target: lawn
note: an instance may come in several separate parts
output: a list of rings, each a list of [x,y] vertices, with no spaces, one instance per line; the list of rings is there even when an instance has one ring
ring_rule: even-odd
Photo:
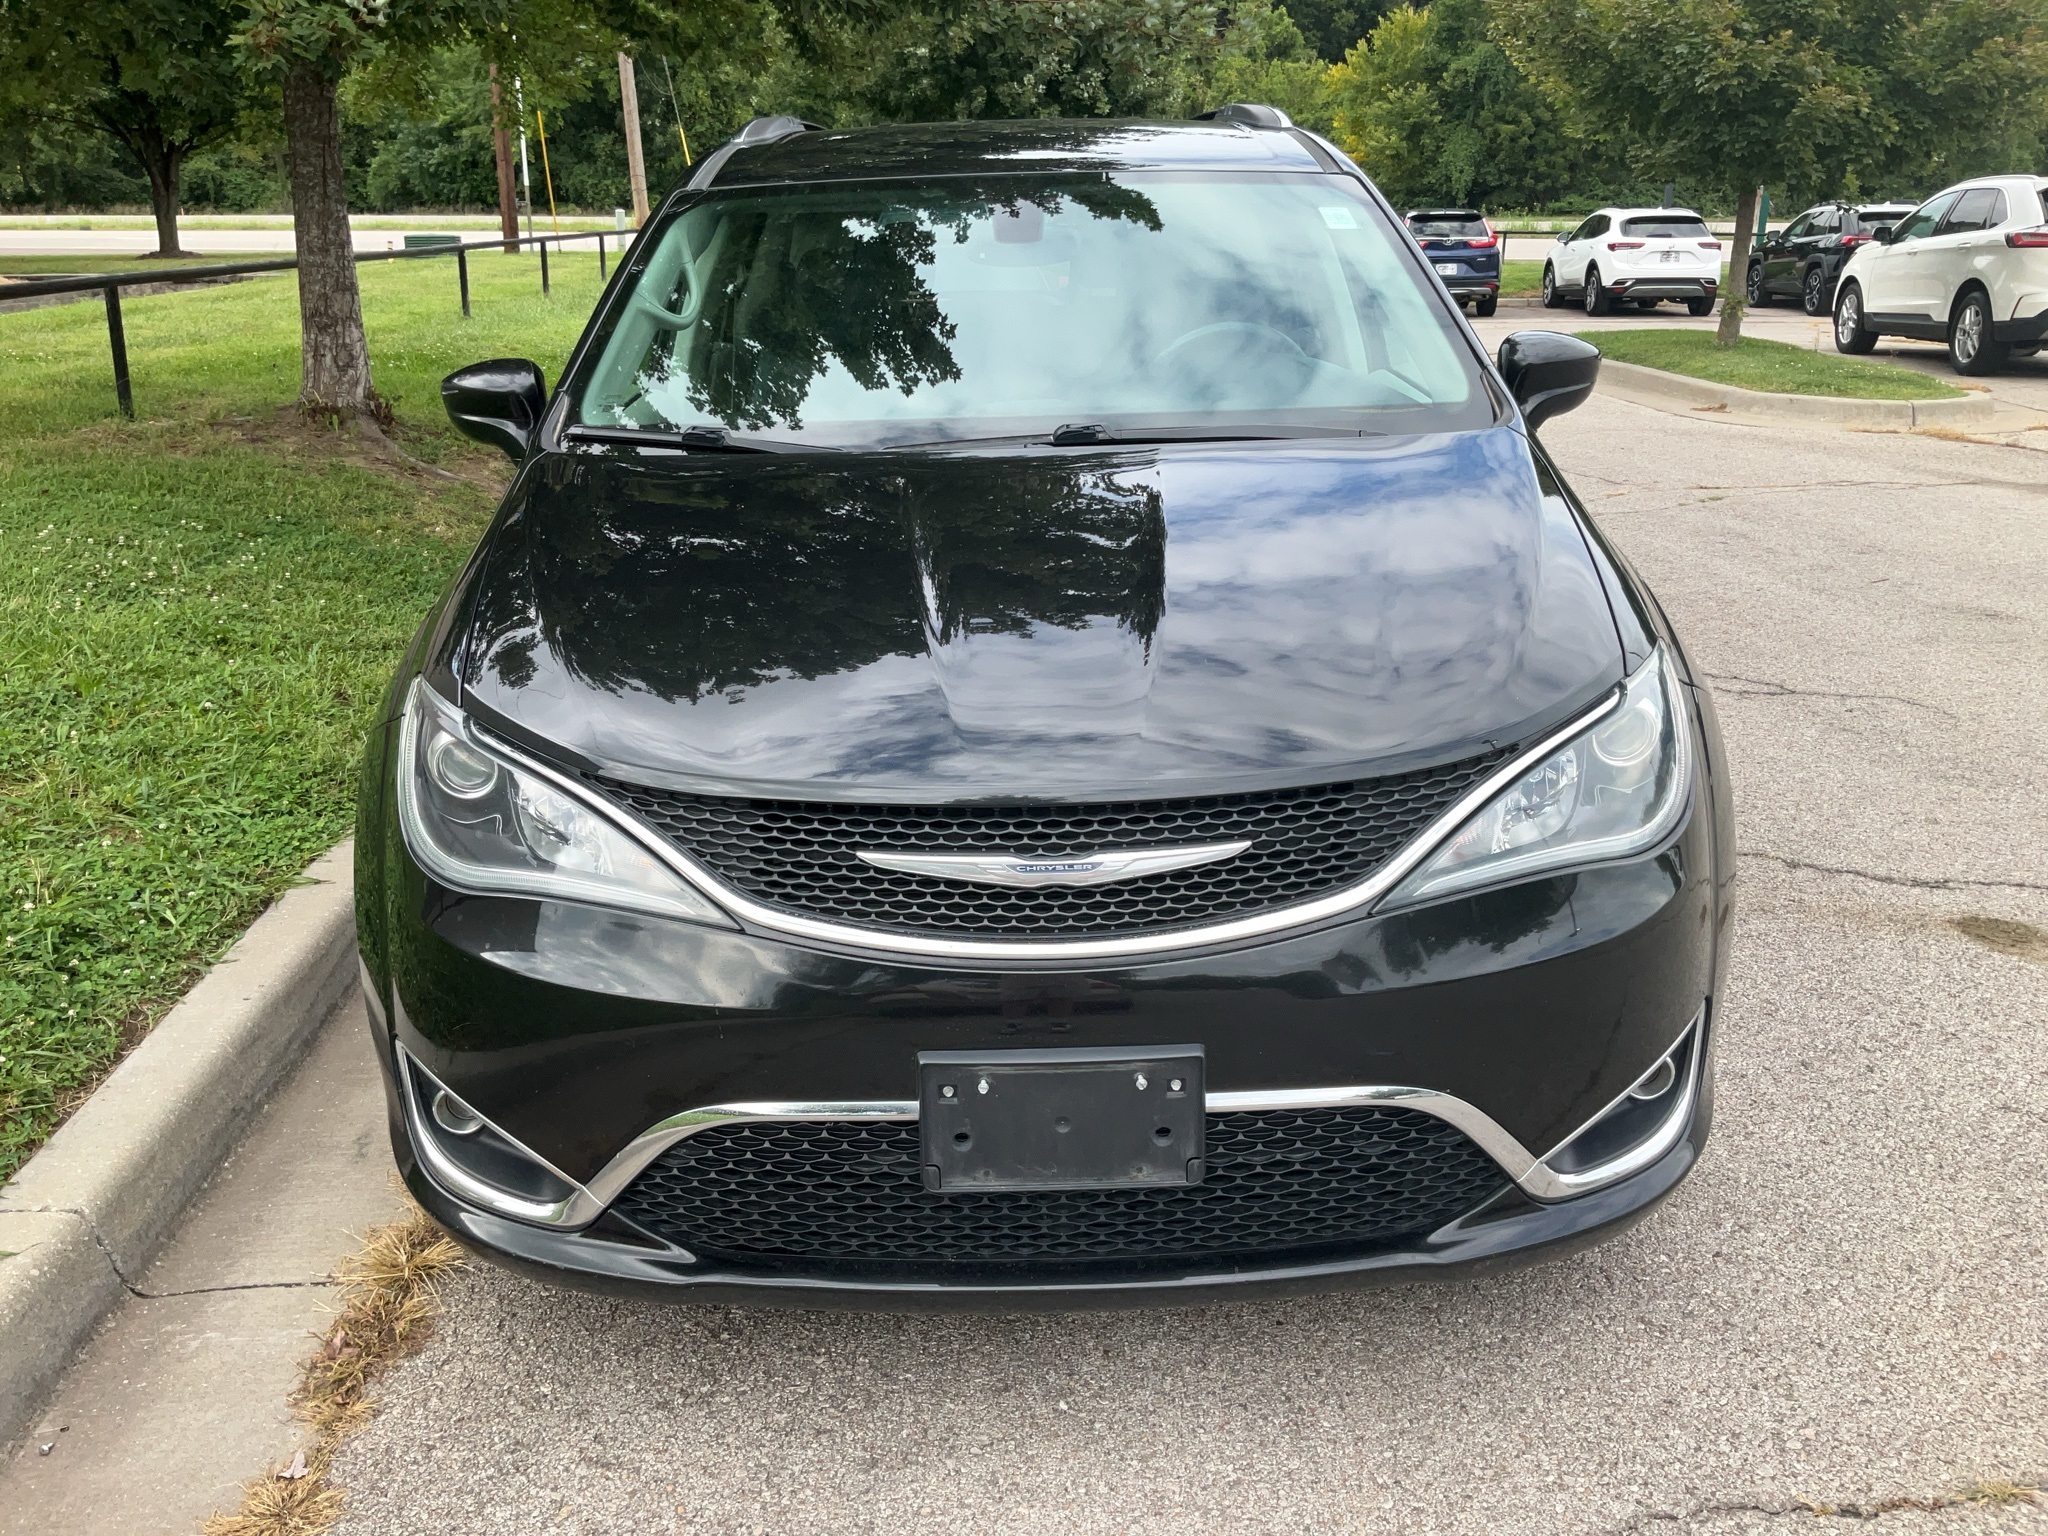
[[[1929,400],[1959,397],[1963,392],[1939,379],[1910,369],[1744,336],[1734,349],[1719,348],[1710,331],[1669,329],[1614,329],[1578,333],[1612,359],[1763,392],[1886,400]]]
[[[167,259],[102,252],[74,254],[0,254],[0,275],[31,276],[46,274],[64,275],[111,272],[126,276],[139,271],[174,270],[183,267],[210,265],[241,259],[261,259],[261,252],[243,257],[192,257]]]
[[[1540,295],[1543,263],[1539,260],[1503,260],[1502,267],[1501,296],[1506,297],[1535,297]]]
[[[349,830],[353,762],[396,655],[487,519],[501,465],[449,433],[435,384],[448,369],[485,356],[530,355],[557,371],[598,292],[594,255],[555,260],[555,297],[541,299],[536,258],[493,254],[471,260],[476,319],[461,319],[452,261],[376,264],[361,270],[377,387],[395,403],[404,450],[466,476],[451,482],[366,451],[356,437],[309,428],[287,409],[298,378],[296,292],[290,277],[129,300],[124,306],[138,420],[116,415],[102,306],[94,301],[0,315],[0,579],[0,1161],[1,1179],[35,1148],[61,1114],[305,865]]]

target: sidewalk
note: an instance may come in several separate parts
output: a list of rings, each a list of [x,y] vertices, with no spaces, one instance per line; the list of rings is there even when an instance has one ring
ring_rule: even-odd
[[[319,1032],[301,1065],[189,1210],[162,1254],[66,1373],[46,1410],[0,1473],[0,1534],[12,1536],[191,1536],[211,1510],[237,1508],[243,1480],[288,1458],[300,1439],[285,1402],[326,1318],[334,1269],[356,1246],[351,1236],[402,1214],[403,1202],[392,1178],[382,1095],[361,1003],[352,991]]]

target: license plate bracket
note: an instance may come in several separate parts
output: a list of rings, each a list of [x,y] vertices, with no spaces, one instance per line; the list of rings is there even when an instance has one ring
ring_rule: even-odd
[[[1203,1050],[1198,1046],[919,1053],[919,1106],[923,1177],[926,1188],[947,1191],[1042,1191],[1185,1186],[1201,1182],[1205,1117]]]

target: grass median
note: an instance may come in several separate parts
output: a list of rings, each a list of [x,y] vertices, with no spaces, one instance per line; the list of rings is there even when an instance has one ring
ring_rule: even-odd
[[[1588,330],[1577,334],[1600,348],[1606,358],[1760,392],[1875,400],[1934,400],[1960,397],[1964,392],[1935,377],[1892,364],[1862,360],[1753,337],[1742,337],[1734,348],[1721,348],[1709,330],[1645,329]]]
[[[290,277],[146,297],[124,304],[138,420],[116,414],[102,305],[93,301],[0,315],[0,658],[0,1179],[28,1155],[74,1102],[312,858],[348,832],[359,741],[399,651],[488,518],[502,466],[447,430],[435,385],[444,372],[484,356],[526,355],[557,371],[598,293],[594,254],[554,259],[555,297],[541,298],[535,257],[472,256],[475,321],[462,320],[451,260],[380,264],[360,270],[378,388],[394,401],[402,458],[302,420],[288,406],[298,386],[297,292]]]

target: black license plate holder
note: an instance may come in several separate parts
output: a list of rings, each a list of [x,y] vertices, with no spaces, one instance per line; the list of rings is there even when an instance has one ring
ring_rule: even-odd
[[[919,1053],[919,1111],[925,1187],[945,1191],[1043,1191],[1188,1186],[1202,1181],[1205,1118],[1203,1050],[1198,1046]]]

